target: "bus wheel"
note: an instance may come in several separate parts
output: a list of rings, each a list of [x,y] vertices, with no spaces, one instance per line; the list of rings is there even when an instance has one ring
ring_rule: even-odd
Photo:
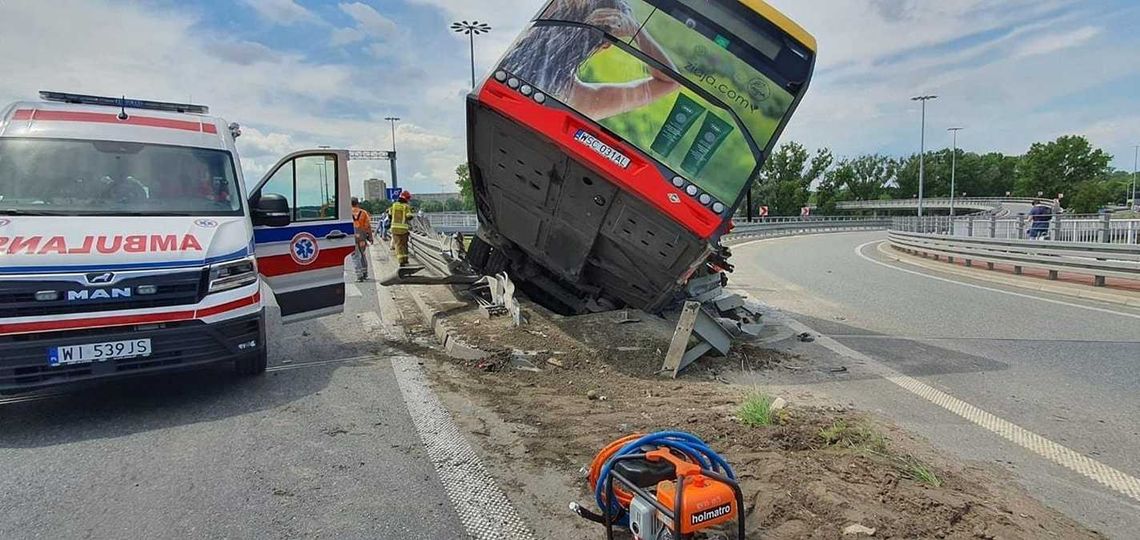
[[[266,371],[268,359],[268,350],[264,346],[260,351],[241,357],[235,361],[235,369],[238,375],[245,376],[253,376],[261,374]]]

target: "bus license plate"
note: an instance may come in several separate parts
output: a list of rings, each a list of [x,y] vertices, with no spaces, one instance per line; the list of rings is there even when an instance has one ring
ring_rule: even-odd
[[[137,339],[133,340],[64,346],[49,348],[48,357],[49,364],[53,366],[79,364],[119,359],[150,356],[152,351],[150,339]]]

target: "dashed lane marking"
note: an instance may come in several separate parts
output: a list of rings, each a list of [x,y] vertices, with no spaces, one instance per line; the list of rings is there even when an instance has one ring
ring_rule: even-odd
[[[908,391],[1024,448],[1056,464],[1078,473],[1108,488],[1136,501],[1140,501],[1140,479],[1088,457],[948,394],[912,377],[902,374],[870,357],[818,332],[793,318],[785,316],[783,321],[796,332],[807,332],[819,336],[816,342],[836,353],[863,363],[870,371]]]
[[[498,486],[439,400],[429,388],[416,359],[408,357],[392,357],[391,363],[410,415],[439,478],[470,538],[481,540],[531,540],[535,538],[504,493]]]

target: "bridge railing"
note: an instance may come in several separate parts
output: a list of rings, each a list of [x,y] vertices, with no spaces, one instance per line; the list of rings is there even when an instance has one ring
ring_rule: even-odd
[[[962,237],[1019,240],[1027,239],[1052,242],[1112,243],[1121,244],[1140,244],[1140,219],[1114,219],[1108,214],[1049,214],[1049,221],[1035,224],[1029,216],[1003,217],[993,216],[972,216],[954,217],[944,216],[900,217],[893,218],[891,229],[898,231],[939,234]]]
[[[466,234],[472,234],[478,229],[478,220],[477,215],[473,212],[434,212],[432,213],[425,213],[421,216],[427,220],[436,231],[449,234],[459,232]],[[372,224],[374,229],[378,226],[379,220],[379,216],[372,216]]]
[[[1007,197],[964,197],[952,199],[954,208],[985,210],[996,210],[1004,204],[1032,204],[1035,199],[1031,198]],[[918,207],[918,198],[909,199],[872,200],[858,201],[843,201],[836,204],[837,209],[846,210],[871,209],[914,208]],[[949,208],[951,204],[951,198],[923,198],[923,206],[930,208]]]
[[[725,243],[730,244],[746,240],[767,237],[783,236],[832,232],[839,232],[865,230],[880,230],[887,229],[891,224],[891,220],[887,218],[820,217],[815,218],[765,218],[761,221],[748,223],[737,223],[734,229],[722,239]]]
[[[1140,280],[1140,247],[1137,243],[1137,232],[1140,228],[1140,220],[1112,220],[1105,216],[1072,216],[1066,221],[1055,219],[1050,223],[1051,229],[1040,236],[1034,231],[1032,223],[1022,216],[1017,219],[931,217],[894,218],[887,236],[894,248],[927,256],[946,257],[950,263],[960,258],[967,266],[983,261],[992,270],[995,264],[1012,265],[1015,274],[1021,274],[1026,267],[1048,270],[1049,279],[1057,279],[1060,272],[1093,275],[1095,285],[1104,286],[1106,277]]]

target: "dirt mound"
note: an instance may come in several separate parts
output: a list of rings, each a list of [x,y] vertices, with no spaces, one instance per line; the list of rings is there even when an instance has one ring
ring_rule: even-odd
[[[447,323],[461,332],[469,343],[497,352],[493,357],[435,371],[439,385],[475,397],[507,423],[527,425],[527,436],[518,441],[525,460],[547,471],[553,467],[582,485],[578,471],[603,445],[627,433],[667,430],[689,431],[705,440],[734,466],[746,496],[748,538],[839,538],[846,527],[857,524],[875,530],[875,538],[1095,538],[1100,537],[1024,494],[1001,470],[960,466],[903,432],[843,407],[830,408],[793,406],[777,413],[774,425],[748,428],[739,418],[742,401],[761,389],[727,385],[720,373],[734,369],[763,369],[797,359],[755,346],[738,347],[730,358],[702,359],[675,381],[657,375],[672,332],[672,324],[634,311],[626,315],[606,313],[574,318],[557,317],[532,307],[530,325],[514,329],[503,319],[484,319],[475,311],[451,315]],[[578,519],[554,510],[543,519]],[[571,529],[566,538],[582,538],[580,524]],[[525,482],[507,479],[507,483],[523,489]],[[580,501],[589,502],[584,485]]]

